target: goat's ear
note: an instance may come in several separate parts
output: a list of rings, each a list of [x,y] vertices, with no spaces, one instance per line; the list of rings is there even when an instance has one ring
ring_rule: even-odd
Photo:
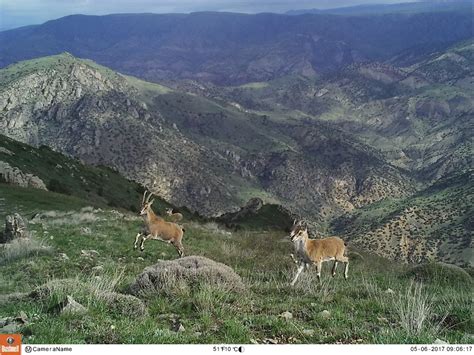
[[[295,219],[294,218],[293,225],[293,226],[297,224],[297,220]]]
[[[153,198],[149,203],[150,206],[153,204],[154,200]]]

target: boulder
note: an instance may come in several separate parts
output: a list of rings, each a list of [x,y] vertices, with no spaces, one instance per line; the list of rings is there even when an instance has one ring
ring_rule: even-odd
[[[5,228],[4,232],[0,234],[0,243],[6,243],[10,242],[15,239],[20,238],[29,238],[30,234],[27,228],[28,227],[26,221],[17,213],[7,216],[5,222]]]
[[[201,256],[190,256],[174,260],[161,260],[157,263],[144,269],[143,271],[130,286],[130,293],[137,296],[156,294],[172,294],[176,289],[193,288],[203,285],[210,285],[230,291],[238,292],[243,291],[245,287],[240,276],[233,271],[233,269],[226,265]]]
[[[120,314],[124,316],[135,317],[143,317],[147,315],[148,311],[144,303],[139,299],[131,295],[127,295],[114,292],[105,292],[99,296],[104,300],[109,310]]]
[[[60,314],[64,314],[75,315],[79,315],[87,313],[87,308],[82,305],[76,301],[70,296],[68,295],[65,300],[61,306]]]
[[[327,310],[324,310],[320,312],[319,311],[318,315],[320,318],[325,319],[329,319],[331,317],[331,313]]]
[[[5,161],[0,161],[0,180],[4,180],[6,183],[23,187],[30,187],[45,190],[47,190],[45,183],[38,177],[32,174],[25,173],[17,167],[13,167]]]
[[[293,318],[293,314],[291,312],[287,311],[284,312],[279,315],[279,316],[287,320],[291,319]]]

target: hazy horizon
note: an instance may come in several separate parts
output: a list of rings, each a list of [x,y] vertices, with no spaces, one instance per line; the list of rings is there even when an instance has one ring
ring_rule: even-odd
[[[71,0],[67,1],[55,0],[25,0],[20,2],[16,0],[0,0],[0,31],[30,25],[40,24],[47,21],[74,14],[97,15],[103,15],[119,13],[187,13],[203,11],[214,11],[248,13],[255,13],[266,12],[283,13],[290,10],[309,9],[327,9],[363,5],[408,3],[421,2],[414,0],[319,0],[314,1],[306,0],[298,0],[294,1],[282,0],[262,0],[257,2],[249,0],[233,0],[229,1],[207,0],[140,0],[136,1],[128,0]]]

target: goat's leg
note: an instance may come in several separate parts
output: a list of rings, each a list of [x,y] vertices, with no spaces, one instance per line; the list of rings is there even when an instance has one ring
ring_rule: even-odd
[[[139,239],[140,238],[142,234],[141,233],[137,233],[137,235],[136,235],[134,244],[133,248],[135,251],[138,247],[138,243]]]
[[[301,263],[298,268],[297,271],[297,272],[292,282],[291,281],[291,286],[294,286],[297,280],[301,273],[304,269],[305,266],[304,263]]]
[[[298,265],[299,262],[298,261],[295,257],[294,254],[291,253],[290,256],[293,262]]]
[[[142,237],[140,245],[140,251],[142,251],[143,253],[144,249],[144,242],[152,236],[150,233],[149,235],[143,236]]]
[[[316,264],[317,270],[317,276],[319,283],[321,280],[321,273],[322,265],[322,261],[318,261]]]
[[[336,271],[338,263],[337,259],[336,261],[335,259],[334,264],[332,270],[332,276],[334,277],[336,275]]]
[[[176,249],[178,253],[180,258],[184,257],[184,248],[181,242],[182,241],[177,241],[172,243],[173,245]]]
[[[341,257],[337,258],[337,261],[343,262],[344,264],[344,278],[347,279],[348,277],[348,270],[349,258],[345,256],[339,256]]]

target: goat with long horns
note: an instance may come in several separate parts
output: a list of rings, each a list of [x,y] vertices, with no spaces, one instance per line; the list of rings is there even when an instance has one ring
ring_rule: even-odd
[[[141,210],[140,214],[143,218],[144,222],[144,227],[141,232],[138,233],[135,239],[134,248],[135,250],[138,246],[139,241],[141,238],[140,245],[140,250],[144,251],[144,242],[149,239],[162,241],[173,245],[176,249],[180,257],[184,257],[184,249],[182,244],[182,240],[184,233],[184,229],[179,225],[175,223],[165,221],[164,219],[154,213],[151,207],[155,199],[150,200],[153,194],[149,192],[147,197],[147,191],[145,191],[143,195]]]

